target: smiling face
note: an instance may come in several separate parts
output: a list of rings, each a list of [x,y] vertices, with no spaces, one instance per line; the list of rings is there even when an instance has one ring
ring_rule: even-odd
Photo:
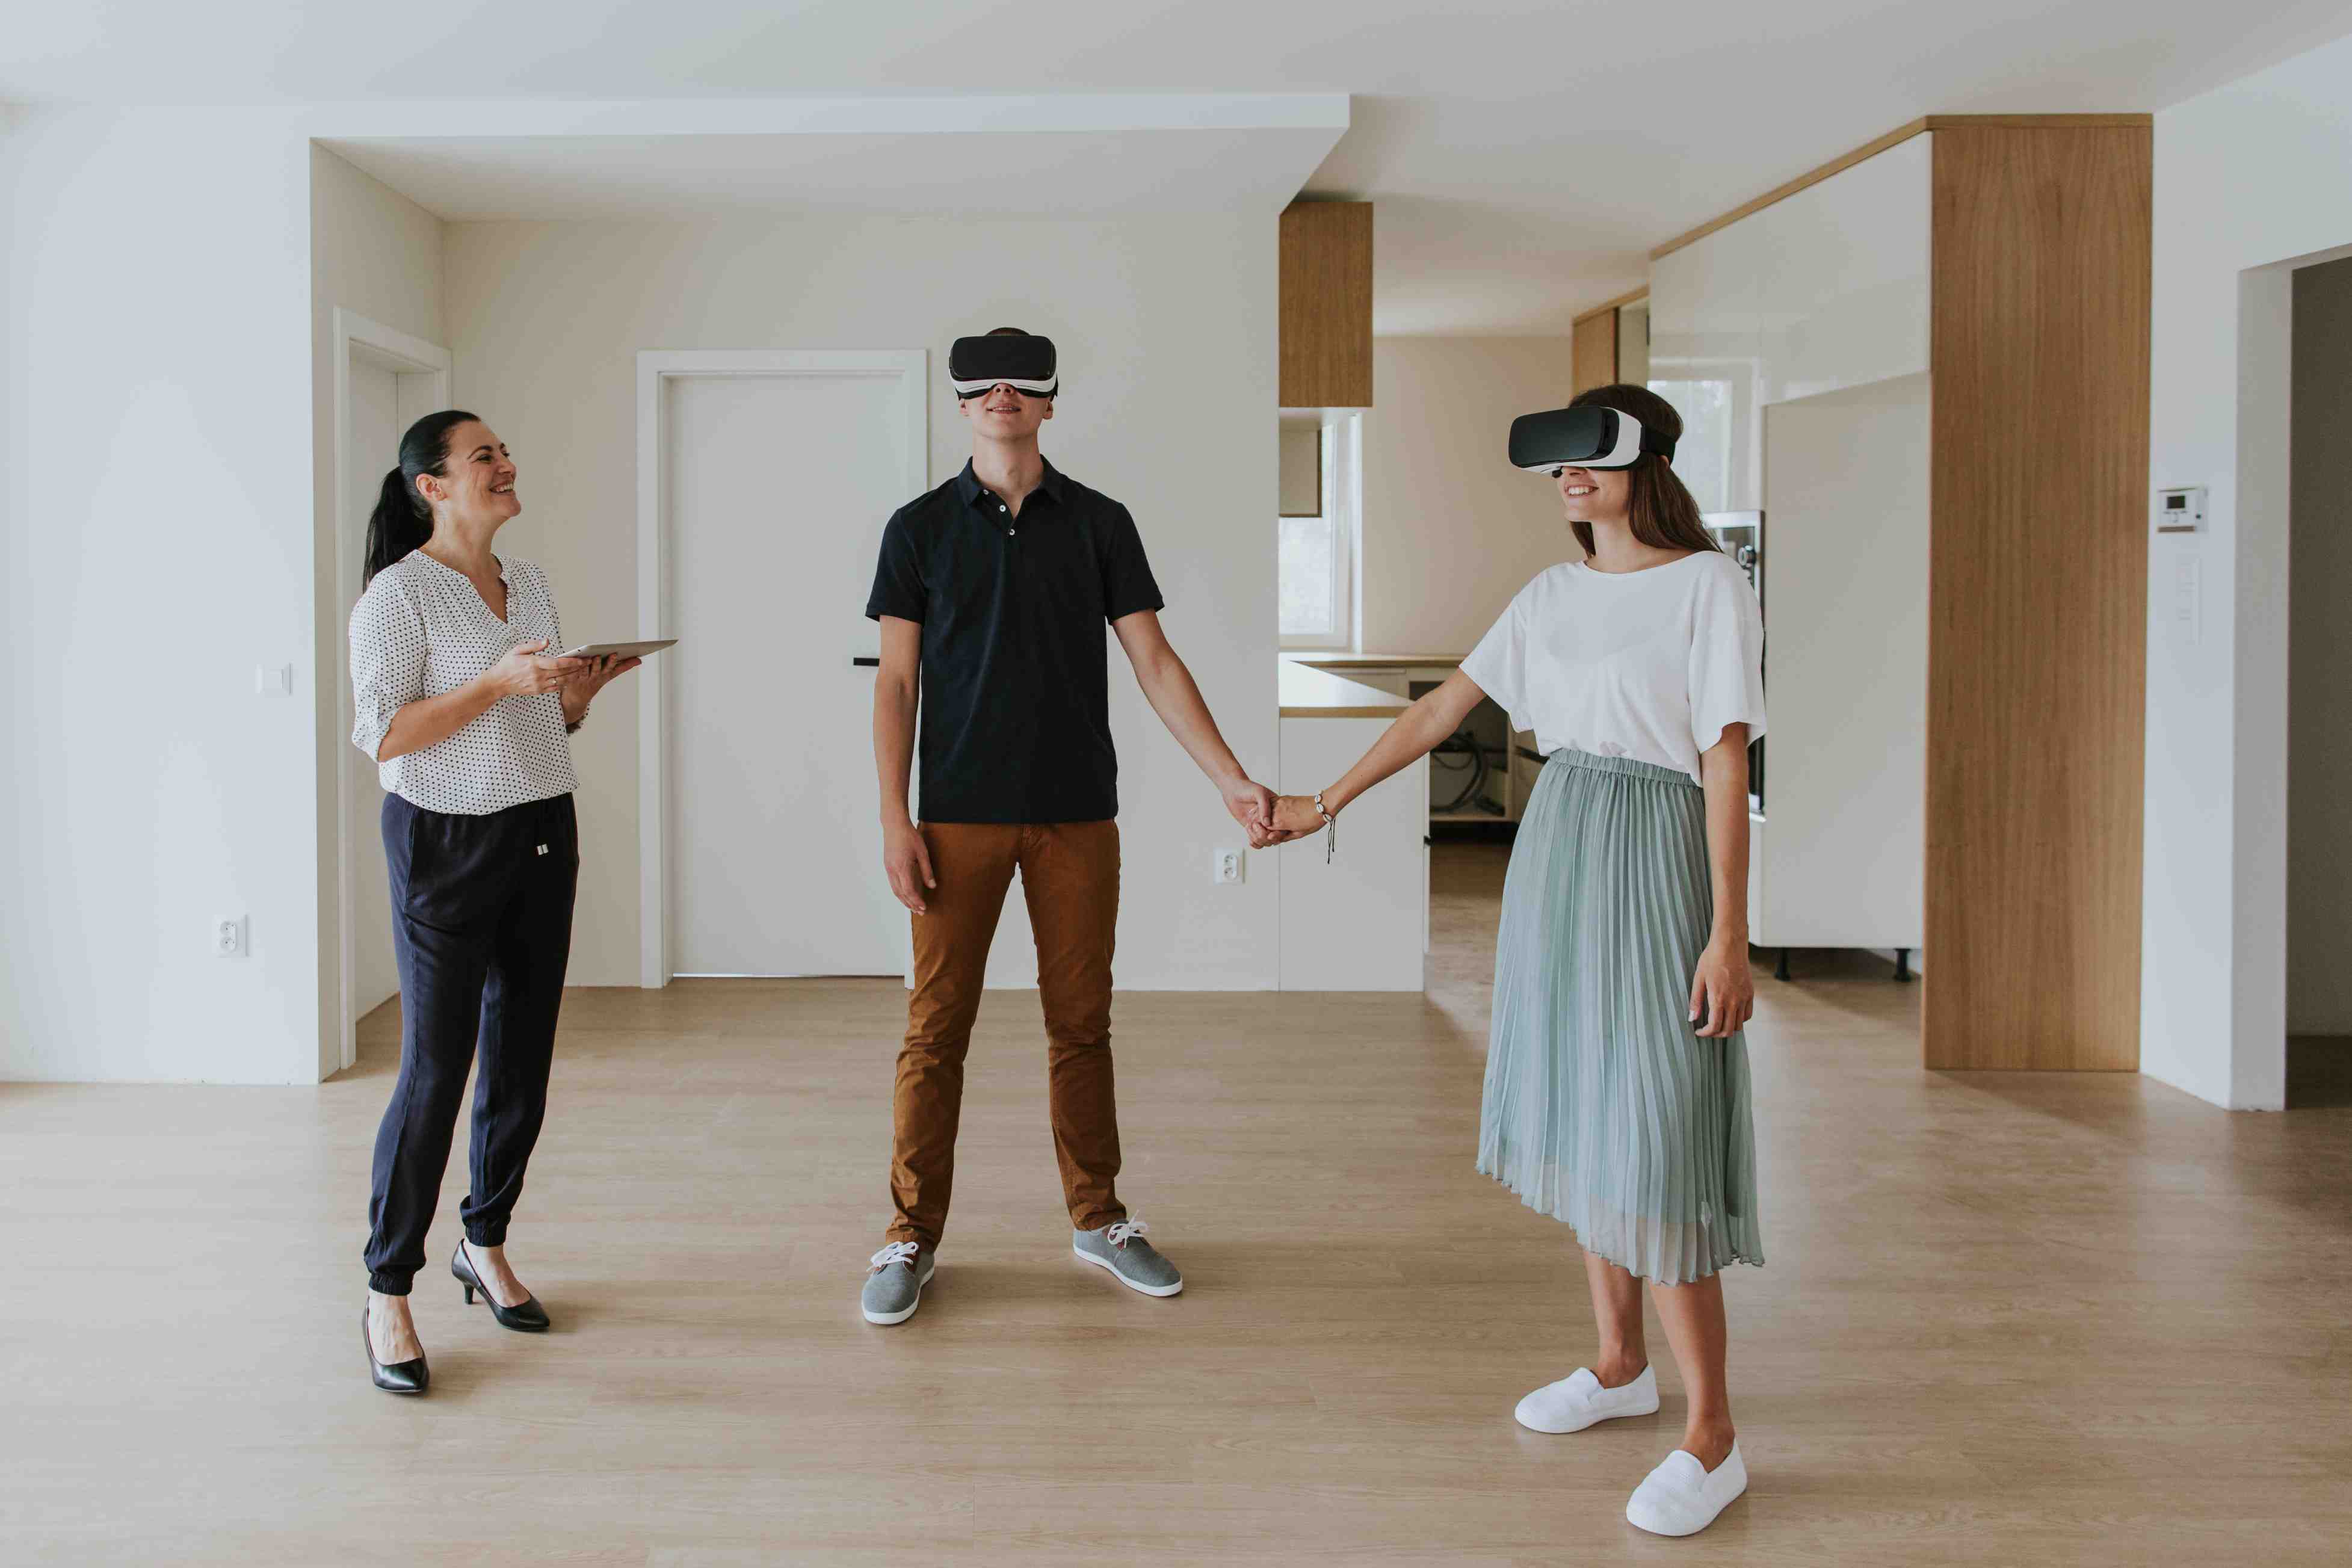
[[[1054,398],[1026,395],[1001,383],[981,396],[958,400],[959,411],[978,436],[999,441],[1034,438],[1042,424],[1054,416]]]
[[[420,475],[416,485],[438,518],[461,526],[498,525],[520,513],[516,468],[505,445],[481,421],[468,421],[449,429],[442,475]]]
[[[1630,469],[1591,469],[1568,466],[1557,471],[1556,482],[1567,521],[1591,522],[1623,522],[1627,517],[1632,486]]]

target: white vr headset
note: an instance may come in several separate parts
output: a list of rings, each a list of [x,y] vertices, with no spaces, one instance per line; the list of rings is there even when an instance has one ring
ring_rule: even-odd
[[[1554,474],[1569,466],[1600,470],[1633,468],[1645,452],[1671,459],[1675,442],[1645,427],[1631,415],[1591,404],[1522,416],[1513,421],[1508,442],[1509,461],[1523,471]]]
[[[967,400],[983,395],[998,385],[1009,385],[1017,392],[1032,397],[1052,397],[1058,393],[1056,353],[1051,339],[1037,335],[1003,333],[955,339],[949,356],[949,376],[958,399]]]

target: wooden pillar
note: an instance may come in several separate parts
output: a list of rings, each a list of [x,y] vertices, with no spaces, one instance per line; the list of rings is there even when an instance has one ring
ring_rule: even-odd
[[[2140,125],[1971,124],[1962,120],[1933,122],[1931,320],[1933,385],[1923,1057],[1929,1068],[2137,1068],[2137,1063],[2147,520],[2152,130]]]

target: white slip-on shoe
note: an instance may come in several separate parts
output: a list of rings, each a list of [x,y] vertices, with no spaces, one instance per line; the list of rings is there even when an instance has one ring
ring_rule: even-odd
[[[1644,1479],[1630,1497],[1625,1511],[1628,1522],[1648,1532],[1668,1536],[1687,1536],[1706,1529],[1727,1504],[1744,1492],[1748,1481],[1739,1448],[1736,1441],[1725,1461],[1709,1473],[1696,1457],[1677,1447]]]
[[[1579,1367],[1570,1376],[1534,1391],[1518,1402],[1514,1415],[1520,1425],[1535,1431],[1551,1434],[1575,1433],[1605,1419],[1654,1414],[1660,1406],[1654,1365],[1650,1366],[1631,1383],[1616,1389],[1603,1388],[1591,1370]]]

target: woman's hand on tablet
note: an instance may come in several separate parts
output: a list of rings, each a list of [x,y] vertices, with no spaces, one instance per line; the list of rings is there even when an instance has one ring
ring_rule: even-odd
[[[577,661],[588,667],[572,681],[572,688],[580,691],[583,700],[591,699],[614,679],[636,668],[642,663],[642,659],[635,657],[626,658],[606,656]]]
[[[574,661],[588,667],[563,687],[562,700],[567,724],[575,727],[583,720],[590,702],[604,687],[618,676],[637,667],[643,660],[636,658],[621,658],[607,656]]]
[[[592,660],[543,656],[547,642],[542,639],[515,646],[478,679],[482,684],[499,697],[535,695],[562,689],[588,673]]]

